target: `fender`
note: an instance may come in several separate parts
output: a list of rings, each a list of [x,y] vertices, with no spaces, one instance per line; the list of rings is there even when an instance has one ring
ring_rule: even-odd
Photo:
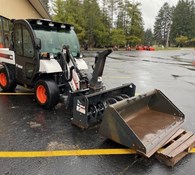
[[[79,70],[87,70],[88,68],[88,67],[85,61],[81,58],[75,58],[75,60],[77,64]]]
[[[62,72],[62,69],[60,65],[57,61],[58,60],[52,59],[43,59],[39,61],[41,62],[40,63],[39,72],[42,73],[57,73]]]

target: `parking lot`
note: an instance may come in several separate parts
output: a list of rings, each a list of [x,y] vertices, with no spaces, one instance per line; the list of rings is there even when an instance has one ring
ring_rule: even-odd
[[[124,148],[124,147],[105,138],[98,134],[98,126],[87,130],[82,130],[71,124],[71,117],[65,108],[65,97],[62,97],[61,102],[52,110],[45,110],[39,107],[36,103],[33,95],[33,91],[18,86],[15,94],[9,94],[1,92],[0,97],[0,150],[2,154],[6,152],[14,152],[16,158],[5,157],[0,159],[0,174],[4,175],[52,175],[56,174],[61,175],[65,174],[72,175],[111,174],[115,175],[132,174],[148,174],[153,175],[160,174],[189,175],[194,174],[195,155],[191,154],[186,157],[173,168],[166,167],[160,163],[153,157],[149,159],[144,158],[136,154],[118,155],[100,155],[101,152],[91,156],[83,154],[82,150],[94,150],[101,149],[102,153],[106,149]],[[112,53],[107,60],[104,72],[103,80],[105,85],[108,89],[132,82],[136,85],[136,94],[141,94],[156,89],[160,89],[185,115],[185,122],[183,126],[186,129],[195,132],[195,66],[192,64],[195,60],[195,50],[189,50],[163,51],[117,51]],[[95,52],[88,51],[84,52],[85,60],[90,68],[94,61]],[[56,151],[59,150],[65,151],[70,150],[80,150],[76,155],[69,155],[65,152],[60,155],[51,156],[51,151]],[[46,156],[41,157],[37,156],[38,151],[45,151]],[[23,156],[26,151],[30,153],[35,152],[34,156]]]

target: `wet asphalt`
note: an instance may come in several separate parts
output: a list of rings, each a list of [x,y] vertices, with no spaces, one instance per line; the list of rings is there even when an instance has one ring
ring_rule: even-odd
[[[39,107],[36,103],[33,95],[0,95],[0,151],[34,151],[57,150],[87,149],[110,148],[122,148],[124,147],[111,141],[98,134],[98,126],[87,130],[82,130],[71,124],[71,117],[65,108],[63,100],[57,105],[55,109],[48,111]],[[160,89],[185,115],[185,122],[183,126],[186,129],[195,132],[195,68],[192,64],[195,59],[195,50],[177,50],[175,51],[157,51],[153,52],[147,51],[117,51],[112,53],[107,59],[103,79],[105,85],[108,89],[132,82],[136,85],[136,93],[141,94],[156,89]],[[128,174],[159,175],[194,175],[195,155],[191,154],[186,157],[173,168],[170,168],[160,163],[153,157],[149,159],[144,158],[138,155],[85,156],[54,157],[52,158],[0,158],[0,175],[78,175],[97,175],[124,175]],[[84,58],[90,68],[93,63],[95,52],[87,51]],[[32,92],[19,86],[16,89],[17,92]]]

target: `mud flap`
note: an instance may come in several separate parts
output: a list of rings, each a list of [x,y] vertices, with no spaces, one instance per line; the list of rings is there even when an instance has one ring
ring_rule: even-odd
[[[106,137],[114,141],[130,148],[135,149],[139,153],[147,157],[151,157],[155,152],[163,146],[166,142],[180,127],[184,120],[184,115],[164,94],[159,90],[154,90],[154,91],[141,95],[127,99],[121,101],[107,107],[104,114],[103,120],[100,126],[99,132]]]

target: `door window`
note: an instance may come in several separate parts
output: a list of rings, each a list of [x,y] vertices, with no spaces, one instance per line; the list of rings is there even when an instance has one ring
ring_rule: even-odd
[[[16,54],[21,55],[23,55],[22,40],[22,29],[21,25],[15,25],[15,40],[14,45]]]
[[[27,29],[23,27],[23,42],[24,56],[27,57],[33,57],[34,55],[34,50],[32,40],[30,34]]]
[[[25,26],[19,25],[15,25],[15,50],[17,54],[23,56],[32,58],[34,55],[34,49],[32,40],[31,36],[29,32],[26,28]]]

